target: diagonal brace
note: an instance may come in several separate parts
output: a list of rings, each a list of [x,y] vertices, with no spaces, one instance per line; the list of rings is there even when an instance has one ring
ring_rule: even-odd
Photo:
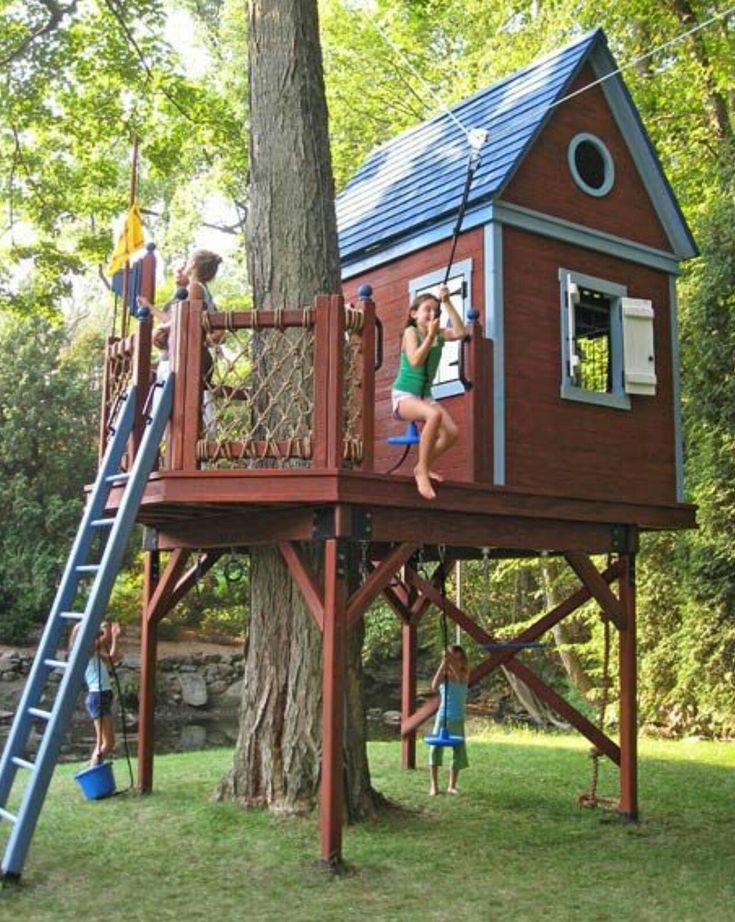
[[[588,555],[574,552],[565,553],[566,560],[600,606],[605,616],[611,620],[620,631],[625,628],[626,620],[622,605],[603,578]]]

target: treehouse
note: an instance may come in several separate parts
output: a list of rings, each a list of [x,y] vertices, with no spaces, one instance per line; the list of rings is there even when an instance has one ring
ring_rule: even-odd
[[[277,544],[324,637],[321,856],[330,864],[341,860],[342,716],[346,633],[380,592],[401,620],[403,643],[402,766],[416,767],[416,730],[437,708],[434,700],[416,710],[416,650],[418,621],[432,603],[490,652],[472,671],[473,683],[503,664],[620,767],[620,815],[637,817],[636,758],[635,561],[640,531],[694,527],[694,507],[684,503],[675,282],[680,264],[697,250],[643,125],[599,29],[381,146],[371,154],[336,201],[345,295],[321,294],[312,303],[273,310],[211,312],[200,302],[182,301],[174,308],[170,341],[172,392],[165,433],[154,449],[134,517],[147,527],[139,761],[140,790],[152,788],[156,623],[223,552]],[[451,298],[469,322],[466,340],[446,347],[432,390],[460,425],[460,442],[444,456],[436,499],[422,500],[408,468],[389,472],[400,456],[387,439],[401,431],[390,411],[390,391],[409,299],[438,287],[448,270]],[[580,588],[504,647],[441,593],[442,573],[424,574],[416,563],[483,557],[562,555],[580,579]],[[619,635],[619,742],[614,741],[550,688],[523,661],[523,650],[591,598]],[[155,358],[150,318],[142,317],[131,335],[107,344],[101,448],[116,437],[118,410],[133,387],[136,404],[123,466],[132,471],[144,441]],[[448,262],[470,152],[463,127],[488,131],[450,266]],[[317,541],[325,547],[324,583],[311,571],[304,546]],[[112,474],[106,508],[112,515],[124,500],[125,482]],[[590,557],[610,555],[602,572]],[[365,575],[358,587],[348,577],[359,568]]]

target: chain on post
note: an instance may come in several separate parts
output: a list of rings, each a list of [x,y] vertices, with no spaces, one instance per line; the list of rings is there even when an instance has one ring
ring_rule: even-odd
[[[236,553],[235,548],[231,548],[229,556],[223,568],[223,574],[228,585],[233,585],[238,583],[244,578],[244,566],[241,559]]]
[[[358,568],[361,585],[364,585],[368,578],[370,573],[368,561],[369,540],[360,540],[359,542],[360,558]]]

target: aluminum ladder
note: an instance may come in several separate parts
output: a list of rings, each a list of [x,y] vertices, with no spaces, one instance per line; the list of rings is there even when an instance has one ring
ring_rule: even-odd
[[[173,375],[152,385],[144,433],[130,472],[121,471],[121,463],[135,423],[136,389],[132,386],[114,418],[109,441],[79,527],[0,761],[0,821],[12,825],[0,869],[3,880],[19,879],[31,840],[83,680],[85,669],[108,603],[136,518],[149,475],[156,461],[161,440],[171,413],[173,398]],[[18,772],[25,774],[25,786],[16,814],[6,808]],[[25,756],[34,720],[42,725],[41,739],[33,761]],[[67,627],[76,623],[81,625],[67,659],[62,659],[59,649],[64,644]],[[52,706],[44,708],[44,694],[49,688],[49,678],[53,671],[62,675]],[[112,516],[105,517],[110,491],[117,486],[123,487],[120,503]],[[83,581],[91,581],[83,610],[71,611]],[[100,537],[101,553],[98,564],[88,562],[96,536]]]

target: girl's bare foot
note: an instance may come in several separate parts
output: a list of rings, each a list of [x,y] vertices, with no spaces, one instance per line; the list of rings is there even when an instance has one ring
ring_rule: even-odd
[[[417,467],[414,470],[414,475],[419,493],[428,500],[434,499],[436,495],[432,487],[428,472],[424,469]]]
[[[444,476],[430,470],[429,473],[429,478],[437,482],[444,482]]]
[[[450,787],[446,790],[448,794],[456,795],[459,793],[457,788],[455,787]]]
[[[432,796],[437,796],[438,792],[438,791],[435,787],[431,787],[429,791],[429,795]]]

